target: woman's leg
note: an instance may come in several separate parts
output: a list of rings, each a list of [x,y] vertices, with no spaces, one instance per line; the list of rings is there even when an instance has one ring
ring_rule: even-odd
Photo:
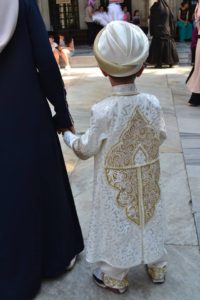
[[[56,48],[53,52],[55,59],[58,65],[59,65],[59,52]]]
[[[62,49],[59,53],[62,58],[64,61],[67,67],[68,65],[69,67],[69,59],[68,55],[66,55],[63,51]]]

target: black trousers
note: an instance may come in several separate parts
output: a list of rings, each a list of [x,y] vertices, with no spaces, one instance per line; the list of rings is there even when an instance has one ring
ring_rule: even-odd
[[[88,26],[87,37],[87,44],[89,45],[93,45],[96,34],[96,24],[93,22],[86,22],[87,26]]]

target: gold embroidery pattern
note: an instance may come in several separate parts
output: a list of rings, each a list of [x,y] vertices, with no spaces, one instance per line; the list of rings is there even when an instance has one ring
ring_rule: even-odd
[[[147,266],[147,269],[148,273],[153,280],[154,281],[158,282],[162,282],[164,281],[167,270],[167,265],[165,265],[162,267],[153,266],[151,267]]]
[[[108,287],[118,289],[122,289],[128,287],[129,284],[128,279],[126,276],[123,280],[118,280],[108,276],[105,274],[104,273],[103,280],[104,284]]]
[[[145,224],[153,217],[156,205],[160,197],[160,190],[158,182],[159,182],[160,174],[160,166],[159,161],[155,162],[155,163],[142,167],[142,175],[143,195],[143,202],[145,214],[144,219],[145,217]]]
[[[139,204],[139,187],[138,180],[139,180],[137,172],[138,168],[141,168],[142,182],[142,189],[144,213],[144,223],[146,224],[153,216],[156,205],[160,197],[160,190],[158,185],[160,172],[159,162],[158,158],[159,154],[159,143],[160,145],[159,135],[154,128],[150,126],[149,122],[141,112],[137,109],[135,109],[126,129],[122,133],[118,143],[112,147],[107,156],[105,162],[105,171],[108,183],[115,189],[119,191],[116,201],[119,206],[125,209],[126,216],[131,221],[139,225],[141,224],[141,220]]]

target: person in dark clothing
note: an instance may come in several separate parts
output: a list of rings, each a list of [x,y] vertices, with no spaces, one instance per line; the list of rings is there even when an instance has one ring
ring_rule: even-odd
[[[196,49],[198,38],[198,30],[196,26],[193,29],[192,35],[191,48],[191,64],[194,65],[195,59]]]
[[[1,138],[0,151],[0,264],[0,299],[5,300],[31,300],[38,293],[43,278],[53,277],[65,272],[75,256],[83,250],[83,239],[66,170],[57,133],[67,128],[73,130],[73,126],[65,99],[63,84],[61,76],[50,46],[45,28],[35,0],[0,0],[0,7],[1,16],[0,21],[0,109],[1,113],[0,124],[0,134]],[[53,104],[56,113],[53,120],[47,99]]]
[[[189,2],[187,1],[183,1],[181,4],[181,5],[178,12],[178,19],[177,26],[179,29],[179,38],[180,42],[184,42],[186,40],[191,40],[192,36],[192,25],[189,18],[190,13],[189,12]]]
[[[174,18],[171,10],[169,6],[165,0],[159,0],[154,3],[150,10],[150,33],[153,38],[151,43],[149,56],[147,60],[148,63],[160,68],[163,65],[169,65],[170,67],[178,63],[179,59],[176,49],[174,38],[176,28]]]
[[[133,14],[132,21],[133,24],[139,26],[141,26],[140,14],[139,10],[135,10]]]

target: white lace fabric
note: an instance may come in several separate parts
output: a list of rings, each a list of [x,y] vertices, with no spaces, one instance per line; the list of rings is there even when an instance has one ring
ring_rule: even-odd
[[[159,185],[160,168],[159,163],[159,146],[166,137],[165,124],[159,102],[155,96],[138,92],[133,84],[113,87],[113,95],[93,106],[90,127],[83,136],[75,138],[67,134],[64,139],[70,145],[70,140],[74,139],[70,146],[81,159],[86,159],[94,155],[94,181],[93,202],[87,246],[87,262],[105,262],[116,268],[129,268],[143,263],[147,264],[157,260],[165,254],[164,243],[164,234],[163,211]]]

